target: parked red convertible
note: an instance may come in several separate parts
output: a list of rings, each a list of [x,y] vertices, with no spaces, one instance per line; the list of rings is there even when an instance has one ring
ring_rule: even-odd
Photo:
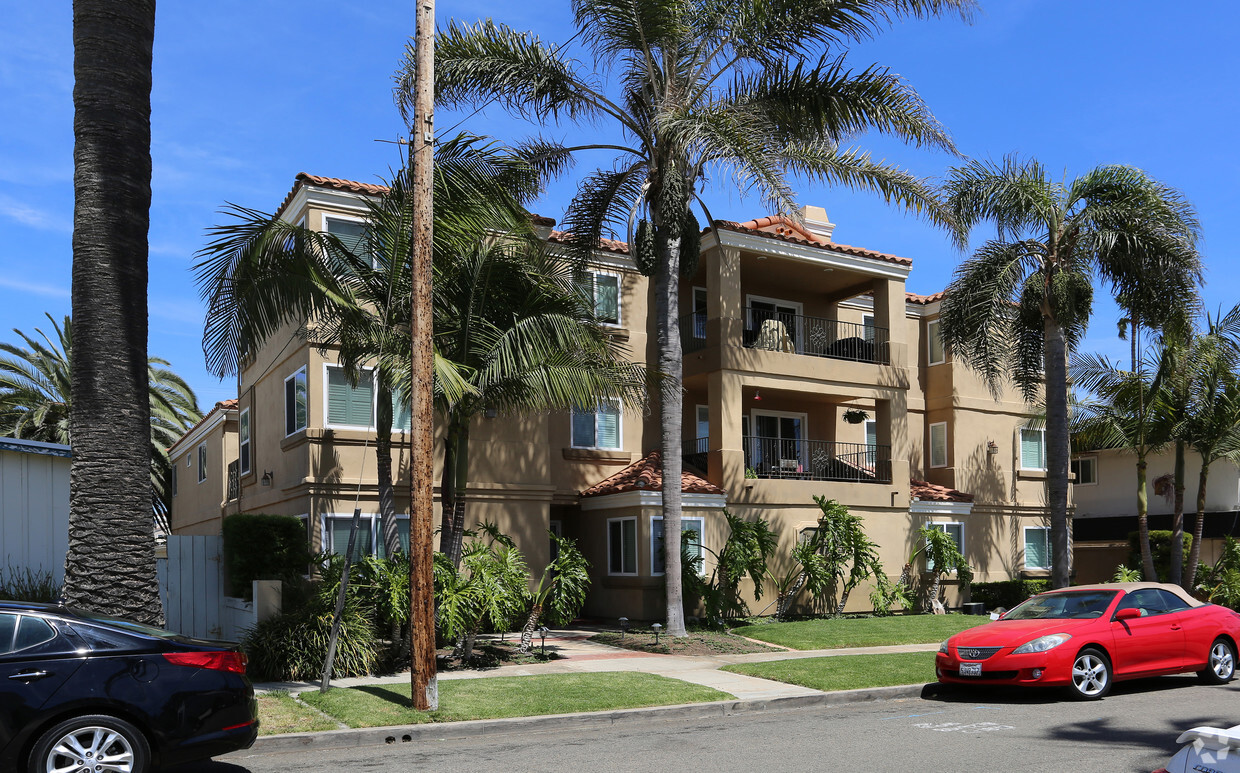
[[[1080,699],[1100,699],[1110,691],[1113,681],[1168,674],[1195,672],[1207,683],[1224,684],[1234,677],[1240,633],[1240,614],[1221,606],[1200,602],[1176,585],[1153,583],[1118,583],[1067,588],[1036,595],[1002,615],[999,620],[961,632],[943,643],[936,658],[936,673],[940,683],[1066,686]]]

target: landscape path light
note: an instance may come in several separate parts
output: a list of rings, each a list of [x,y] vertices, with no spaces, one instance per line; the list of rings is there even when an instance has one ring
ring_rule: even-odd
[[[655,638],[655,645],[657,646],[659,643],[659,636],[663,626],[657,622],[652,624],[652,628],[654,632]]]
[[[623,640],[626,632],[629,626],[629,619],[623,616],[619,618],[619,623],[621,631],[621,639]]]

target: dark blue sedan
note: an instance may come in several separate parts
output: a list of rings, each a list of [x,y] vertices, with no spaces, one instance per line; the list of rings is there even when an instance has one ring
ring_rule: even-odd
[[[256,737],[258,724],[253,688],[245,674],[246,656],[233,644],[188,638],[156,628],[57,606],[0,601],[0,771],[27,771],[31,773],[146,773],[160,766],[201,759],[251,746]]]

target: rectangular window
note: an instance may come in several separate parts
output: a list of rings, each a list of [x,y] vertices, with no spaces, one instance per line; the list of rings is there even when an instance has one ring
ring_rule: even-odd
[[[945,422],[931,424],[929,428],[930,448],[930,468],[946,467],[948,463],[947,440],[947,426]]]
[[[653,516],[651,522],[651,559],[652,575],[664,575],[665,567],[663,517],[659,516]],[[689,554],[696,559],[702,557],[703,551],[702,543],[703,525],[703,519],[682,517],[681,526],[681,534],[693,534],[689,548]]]
[[[1097,457],[1089,456],[1091,457],[1081,457],[1071,460],[1070,465],[1070,470],[1075,476],[1075,485],[1080,486],[1095,485],[1097,482]]]
[[[878,456],[877,445],[877,420],[865,420],[865,441],[867,448],[867,465],[873,467],[876,465]]]
[[[942,364],[945,360],[945,352],[940,330],[940,324],[939,320],[931,320],[927,325],[927,341],[928,365]]]
[[[572,434],[571,443],[572,447],[617,450],[621,448],[621,412],[617,403],[604,403],[593,411],[583,411],[579,409],[572,409]]]
[[[334,553],[343,555],[347,549],[352,523],[352,516],[333,516],[325,516],[329,550]],[[360,519],[351,560],[357,560],[374,552],[374,516],[363,514]]]
[[[342,367],[329,365],[327,369],[327,422],[329,426],[345,426],[363,428],[371,428],[374,424],[374,394],[373,371],[363,371],[359,376],[356,386],[351,385]]]
[[[963,523],[955,522],[950,523],[933,523],[926,525],[933,530],[944,531],[950,535],[955,543],[958,550],[963,554],[964,552],[963,529]],[[927,571],[933,571],[934,567],[933,562],[927,558]]]
[[[307,388],[306,370],[304,367],[285,379],[285,395],[286,437],[306,428],[308,421]]]
[[[619,298],[620,284],[620,277],[616,274],[588,270],[578,280],[578,286],[582,291],[593,303],[595,316],[598,322],[614,325],[618,325],[620,321],[620,302]]]
[[[197,455],[198,461],[198,482],[200,483],[205,481],[207,477],[207,444],[204,443],[198,446],[198,451]]]
[[[240,412],[239,421],[239,452],[240,470],[241,474],[246,474],[250,472],[251,468],[251,444],[250,413],[248,408]]]
[[[369,228],[365,221],[328,216],[325,219],[325,230],[338,238],[345,248],[356,257],[370,256],[372,265],[375,265],[369,240]]]
[[[401,552],[407,557],[409,552],[410,521],[408,515],[396,515],[396,523]],[[375,538],[377,555],[388,558],[386,548],[382,518],[376,516],[374,520],[376,533]]]
[[[695,339],[706,339],[707,306],[708,302],[707,289],[703,287],[694,287],[692,297],[693,327],[693,334]]]
[[[1028,470],[1046,470],[1045,447],[1045,433],[1044,429],[1021,428],[1020,433],[1021,468]]]
[[[1025,569],[1051,569],[1051,554],[1049,540],[1050,529],[1046,527],[1025,527],[1024,532],[1025,556],[1024,563]]]
[[[865,314],[863,317],[863,326],[864,340],[868,343],[875,343],[875,317],[871,314]]]
[[[411,407],[407,404],[403,402],[398,394],[394,392],[392,396],[393,404],[393,419],[392,426],[394,431],[411,431]]]
[[[609,574],[616,575],[637,575],[637,555],[636,518],[608,519],[608,540]]]

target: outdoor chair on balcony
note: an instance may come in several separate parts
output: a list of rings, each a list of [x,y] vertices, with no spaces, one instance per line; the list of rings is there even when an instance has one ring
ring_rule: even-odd
[[[780,351],[788,353],[794,352],[794,346],[791,338],[788,334],[786,327],[782,321],[775,319],[767,319],[762,322],[755,343],[755,347],[771,351]]]

